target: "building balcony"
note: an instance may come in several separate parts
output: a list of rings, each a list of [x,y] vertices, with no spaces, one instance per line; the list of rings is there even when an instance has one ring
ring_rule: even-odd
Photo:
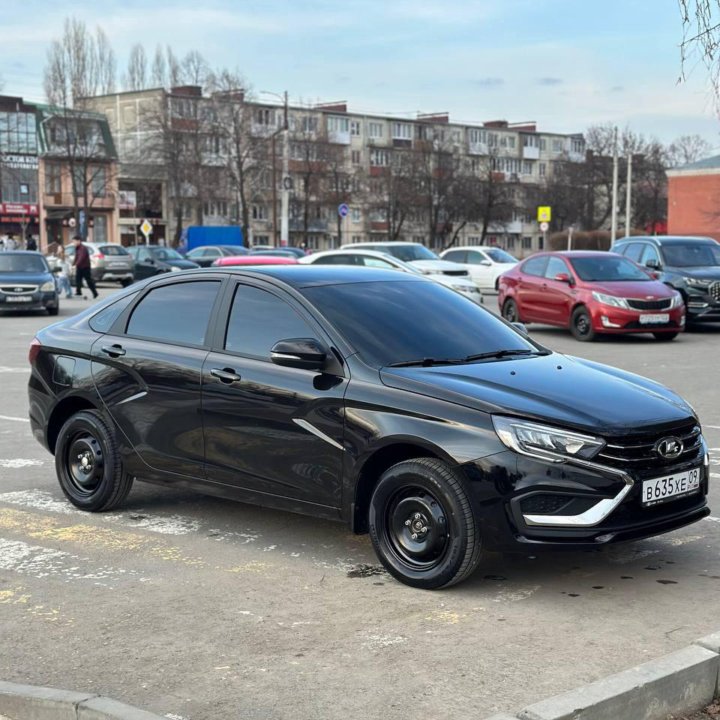
[[[540,151],[539,147],[529,146],[523,146],[523,153],[522,157],[526,160],[538,160],[540,156]]]
[[[43,203],[45,208],[53,208],[60,207],[71,208],[75,207],[75,199],[73,193],[59,193],[43,193]],[[89,193],[90,209],[100,209],[111,210],[115,208],[116,204],[114,193],[108,192],[107,196],[103,197],[94,197]],[[83,204],[83,197],[78,195],[77,201],[80,208]]]
[[[308,225],[308,232],[313,233],[324,233],[328,232],[329,224],[327,220],[310,219]],[[301,232],[304,230],[302,218],[295,218],[289,220],[289,228],[291,232]]]
[[[488,155],[488,148],[487,143],[477,142],[468,142],[468,154],[475,155]]]
[[[327,136],[329,142],[335,144],[350,145],[351,141],[350,131],[328,131]]]
[[[489,226],[488,231],[495,234],[521,234],[523,229],[523,224],[521,220],[512,220],[505,222],[493,223]]]

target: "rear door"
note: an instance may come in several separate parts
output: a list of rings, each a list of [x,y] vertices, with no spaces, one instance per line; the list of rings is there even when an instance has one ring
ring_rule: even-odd
[[[522,263],[518,270],[518,281],[516,291],[516,295],[521,317],[524,321],[543,321],[543,286],[545,282],[544,273],[547,262],[547,256],[542,255],[533,257]]]
[[[201,372],[208,350],[206,342],[209,325],[219,299],[222,278],[155,283],[119,316],[108,333],[95,342],[92,349],[92,372],[97,390],[108,412],[144,463],[156,470],[199,478],[203,477],[204,451],[201,418]]]
[[[257,492],[335,508],[340,507],[343,451],[343,399],[348,380],[342,373],[327,374],[275,365],[270,358],[270,349],[278,340],[294,338],[316,338],[329,348],[332,342],[304,307],[286,293],[260,281],[231,280],[216,331],[215,346],[203,365],[203,422],[205,430],[206,473],[209,480]]]

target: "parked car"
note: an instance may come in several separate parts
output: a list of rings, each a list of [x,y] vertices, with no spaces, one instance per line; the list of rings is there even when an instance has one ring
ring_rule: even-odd
[[[346,522],[357,533],[368,532],[382,565],[400,581],[421,588],[447,587],[470,576],[485,551],[554,547],[593,548],[670,531],[708,516],[709,454],[696,413],[682,398],[655,382],[621,370],[549,351],[492,313],[439,284],[413,274],[367,268],[304,266],[243,269],[224,268],[167,274],[116,294],[81,314],[39,331],[30,348],[29,412],[32,434],[53,454],[60,487],[72,505],[87,511],[104,511],[122,504],[136,478],[167,485],[178,483],[217,496]],[[71,385],[66,382],[68,362],[74,367]]]
[[[250,251],[250,254],[261,254],[267,256],[277,255],[278,256],[291,256],[297,258],[302,258],[306,256],[306,252],[301,248],[289,246],[275,248],[268,246],[253,246]]]
[[[500,277],[498,301],[503,317],[510,322],[537,322],[568,327],[576,339],[590,342],[598,333],[652,333],[658,341],[673,340],[685,327],[685,308],[680,294],[669,286],[657,280],[647,271],[620,255],[605,252],[571,251],[535,254]]]
[[[126,248],[121,245],[112,243],[104,243],[84,242],[90,255],[91,275],[95,282],[118,282],[124,287],[134,282],[134,260]],[[71,243],[63,248],[70,267],[70,278],[73,285],[75,281],[75,269],[72,265],[75,253],[75,245]]]
[[[46,310],[51,317],[59,313],[59,295],[54,276],[45,258],[41,253],[33,251],[0,251],[0,310],[20,309],[25,310]]]
[[[345,249],[325,251],[306,256],[299,261],[304,264],[333,265],[348,265],[360,267],[370,267],[386,269],[393,269],[420,275],[424,274],[420,269],[409,263],[404,262],[389,254],[374,250],[349,248]],[[428,278],[447,286],[477,303],[483,303],[483,295],[476,285],[467,277],[458,277],[450,275],[432,274]]]
[[[425,274],[439,274],[460,277],[468,277],[469,273],[466,268],[456,263],[452,263],[439,258],[436,254],[420,243],[393,241],[386,242],[371,242],[343,244],[341,249],[363,249],[374,250],[391,255],[418,268]]]
[[[444,251],[440,254],[441,258],[461,265],[467,269],[471,277],[480,288],[497,290],[500,276],[518,263],[518,259],[501,248],[484,246],[459,246]]]
[[[248,249],[241,246],[230,246],[221,245],[217,246],[203,246],[195,248],[187,253],[185,257],[203,267],[210,267],[216,259],[223,257],[238,256],[248,254]]]
[[[139,280],[165,272],[178,271],[192,269],[197,269],[201,266],[196,263],[183,257],[176,250],[162,246],[149,244],[130,247],[128,250],[135,262],[134,268],[135,278]]]
[[[256,254],[250,254],[243,256],[234,256],[218,258],[213,263],[213,267],[226,267],[241,266],[246,267],[270,265],[294,265],[298,262],[296,258],[284,256],[267,256]]]
[[[612,247],[614,251],[654,271],[658,279],[676,289],[682,295],[686,308],[687,324],[703,321],[720,321],[720,245],[711,238],[683,236],[641,236],[622,238]]]

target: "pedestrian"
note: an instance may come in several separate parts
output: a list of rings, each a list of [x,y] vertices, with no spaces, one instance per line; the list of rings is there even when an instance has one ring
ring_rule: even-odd
[[[37,248],[37,243],[35,239],[32,235],[28,235],[26,241],[26,250],[31,251],[37,251],[38,247]]]
[[[58,288],[60,292],[64,291],[68,300],[72,297],[72,288],[70,280],[70,269],[69,264],[65,256],[63,246],[58,244],[54,253],[55,266],[60,268],[60,269],[56,276]]]
[[[5,242],[5,246],[6,250],[10,251],[14,251],[16,249],[16,245],[14,237],[12,233],[10,233],[7,237]]]
[[[75,296],[82,296],[82,292],[83,278],[93,294],[93,298],[97,298],[98,294],[93,280],[91,274],[91,268],[89,251],[83,243],[81,235],[76,235],[72,238],[75,242],[75,254],[73,264],[75,266],[76,284]]]

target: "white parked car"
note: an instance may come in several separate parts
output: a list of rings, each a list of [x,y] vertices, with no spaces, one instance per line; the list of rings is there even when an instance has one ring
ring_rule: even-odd
[[[373,250],[390,255],[421,270],[426,275],[439,275],[461,277],[468,278],[469,272],[465,267],[439,258],[436,254],[420,243],[396,241],[389,241],[385,242],[371,242],[344,244],[341,249],[364,250]]]
[[[483,302],[482,294],[478,288],[470,279],[468,275],[458,276],[425,272],[414,264],[404,262],[396,257],[380,251],[353,247],[314,253],[299,259],[300,264],[346,265],[387,269],[393,269],[404,272],[427,275],[428,279],[438,282],[454,290],[479,304]]]
[[[480,288],[498,290],[498,277],[518,263],[517,259],[501,248],[484,246],[463,246],[451,248],[442,252],[441,257],[448,261],[460,264],[467,269],[471,277]]]

